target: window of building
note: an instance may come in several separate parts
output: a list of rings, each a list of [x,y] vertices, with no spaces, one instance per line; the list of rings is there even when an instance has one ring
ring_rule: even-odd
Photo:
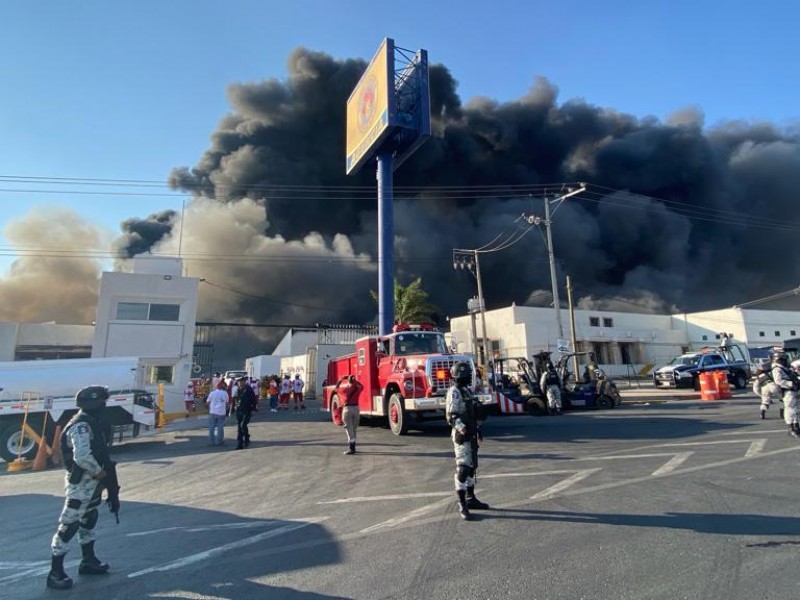
[[[589,317],[589,322],[590,326],[595,327],[599,327],[599,317]]]
[[[796,336],[796,330],[790,330],[790,335],[792,336]]]
[[[780,331],[775,330],[777,331],[774,332],[774,336],[777,338],[779,338],[781,336]]]
[[[613,327],[613,318],[604,317],[603,320],[603,327]]]
[[[116,319],[121,320],[173,321],[179,321],[180,309],[180,304],[139,303],[129,302],[119,302],[117,305]]]
[[[702,335],[702,341],[706,341],[708,340],[708,336],[706,335]]]
[[[720,334],[715,334],[715,339],[720,339]],[[705,335],[704,338],[705,340]]]
[[[153,385],[160,383],[170,384],[174,383],[174,367],[170,365],[166,366],[147,366],[147,383]]]
[[[624,342],[619,344],[620,355],[622,364],[635,364],[639,362],[639,354],[637,350],[637,344]]]
[[[179,321],[180,305],[176,304],[150,304],[150,308],[148,320],[153,321]]]
[[[759,331],[759,337],[765,337],[765,332],[763,331]]]
[[[116,318],[120,320],[147,320],[148,311],[149,305],[145,303],[141,303],[119,302],[117,305],[117,313]]]

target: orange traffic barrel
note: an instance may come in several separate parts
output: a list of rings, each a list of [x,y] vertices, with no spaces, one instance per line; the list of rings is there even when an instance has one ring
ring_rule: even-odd
[[[720,399],[731,399],[732,395],[726,371],[718,370],[720,371],[714,371],[713,374],[715,380],[716,388],[718,391]]]
[[[701,400],[709,401],[719,400],[719,393],[716,387],[716,382],[712,372],[701,372],[699,376],[701,396]]]

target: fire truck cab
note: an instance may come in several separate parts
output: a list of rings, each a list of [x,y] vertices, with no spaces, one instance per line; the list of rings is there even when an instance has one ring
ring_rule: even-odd
[[[328,364],[326,381],[323,390],[323,409],[331,412],[333,422],[341,425],[341,409],[344,399],[342,386],[351,374],[362,385],[358,392],[358,403],[361,416],[386,417],[394,435],[404,435],[413,423],[432,418],[443,418],[446,392],[452,383],[450,369],[456,362],[465,361],[472,367],[474,389],[477,382],[479,400],[486,405],[495,403],[491,394],[486,393],[483,383],[475,380],[476,369],[471,355],[453,354],[447,345],[443,333],[428,325],[413,325],[397,324],[390,335],[364,337],[355,341],[355,353],[331,360]]]

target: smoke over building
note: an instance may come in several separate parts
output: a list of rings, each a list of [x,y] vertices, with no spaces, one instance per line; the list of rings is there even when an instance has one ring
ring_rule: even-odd
[[[477,248],[522,225],[513,222],[523,213],[542,215],[541,184],[566,181],[590,183],[589,191],[566,201],[555,213],[553,231],[559,274],[571,274],[581,306],[613,307],[628,310],[695,310],[730,305],[782,291],[798,283],[798,267],[791,250],[799,227],[793,211],[800,189],[800,135],[794,130],[765,123],[730,122],[705,129],[702,115],[693,109],[677,113],[666,122],[623,114],[579,100],[558,101],[556,86],[539,78],[525,96],[507,103],[477,97],[462,105],[456,81],[444,65],[431,66],[432,136],[395,174],[396,277],[405,284],[420,275],[432,301],[447,315],[465,313],[467,299],[475,294],[475,281],[468,273],[452,269],[452,248]],[[202,277],[200,320],[298,324],[325,322],[374,322],[376,307],[368,292],[377,288],[375,171],[368,165],[355,178],[344,175],[345,102],[367,64],[362,60],[338,60],[320,52],[298,49],[288,59],[288,78],[229,86],[231,113],[221,118],[209,147],[194,167],[176,167],[168,177],[171,187],[194,194],[184,214],[164,214],[126,221],[117,246],[126,257],[143,251],[176,252],[179,244],[191,276]],[[481,257],[486,302],[489,308],[515,303],[550,304],[550,279],[543,237],[534,229],[508,249]],[[552,197],[560,193],[558,186],[546,188]]]

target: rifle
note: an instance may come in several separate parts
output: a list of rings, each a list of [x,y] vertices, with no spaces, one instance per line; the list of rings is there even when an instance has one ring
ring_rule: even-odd
[[[107,495],[106,502],[109,507],[111,513],[115,516],[117,524],[119,524],[119,516],[120,504],[119,493],[120,489],[116,465],[115,461],[109,461],[109,466],[105,469],[106,477],[101,481],[105,487]]]

